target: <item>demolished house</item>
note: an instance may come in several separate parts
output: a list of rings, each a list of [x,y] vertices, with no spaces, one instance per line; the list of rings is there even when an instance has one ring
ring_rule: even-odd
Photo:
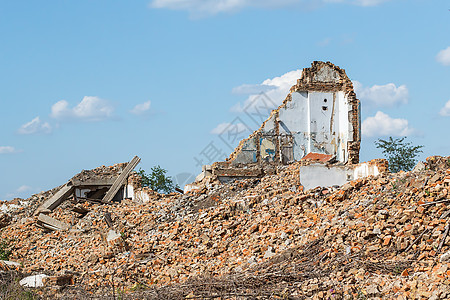
[[[448,284],[450,277],[450,196],[450,157],[430,157],[411,172],[388,173],[385,159],[359,163],[360,121],[358,100],[344,71],[329,63],[315,62],[311,68],[307,68],[284,102],[257,131],[241,142],[227,161],[205,166],[199,180],[189,187],[199,190],[182,195],[175,193],[162,195],[141,186],[139,175],[133,170],[141,160],[136,156],[129,162],[82,171],[62,186],[13,203],[3,203],[4,214],[0,216],[0,240],[11,239],[11,261],[0,261],[0,270],[19,270],[26,276],[19,283],[27,288],[40,287],[41,298],[56,299],[95,299],[116,298],[115,291],[122,297],[137,299],[196,299],[248,297],[307,299],[323,298],[354,299],[364,295],[370,298],[422,298],[447,299],[450,295]],[[46,230],[35,230],[35,224]],[[352,180],[341,187],[333,187]]]
[[[140,158],[136,155],[130,162],[117,164],[113,166],[107,167],[103,166],[92,170],[84,170],[70,179],[67,183],[60,187],[58,191],[39,206],[36,210],[34,214],[38,216],[38,225],[50,230],[65,230],[70,228],[70,226],[49,216],[48,215],[65,201],[69,199],[74,203],[84,202],[87,201],[107,204],[113,201],[119,201],[126,198],[134,200],[139,200],[144,195],[134,188],[140,185],[136,180],[135,176],[129,177],[134,169],[140,163]],[[71,209],[82,216],[88,212],[82,205],[76,205]]]
[[[272,112],[266,121],[246,139],[242,140],[226,161],[214,163],[210,166],[203,166],[203,170],[194,183],[185,186],[185,192],[202,188],[212,182],[225,183],[238,179],[260,178],[266,175],[276,174],[282,166],[294,164],[298,166],[299,184],[306,190],[317,187],[339,186],[356,179],[379,174],[387,170],[386,160],[375,160],[359,164],[359,155],[361,136],[360,103],[355,94],[352,83],[343,69],[328,62],[315,61],[310,68],[303,69],[302,75],[280,106]],[[38,224],[48,229],[55,230],[66,229],[70,226],[48,216],[52,211],[69,198],[75,203],[90,201],[106,204],[116,200],[129,199],[139,202],[147,202],[153,191],[141,189],[139,176],[132,172],[141,159],[136,156],[128,163],[118,164],[111,167],[101,167],[93,170],[83,171],[72,178],[38,208],[35,213],[38,217]],[[80,206],[74,206],[72,210],[82,215],[87,212]]]
[[[186,186],[185,191],[197,189],[203,185],[211,178],[225,182],[235,179],[258,177],[274,173],[277,166],[300,162],[300,183],[307,189],[322,186],[342,185],[348,181],[372,175],[377,175],[387,167],[382,160],[359,164],[359,154],[361,137],[360,102],[357,98],[351,81],[346,74],[344,70],[329,62],[314,61],[311,67],[303,69],[302,76],[291,89],[285,100],[277,109],[273,110],[267,120],[260,127],[247,138],[241,141],[237,147],[225,162],[217,162],[210,166],[203,166],[202,172],[193,184]]]

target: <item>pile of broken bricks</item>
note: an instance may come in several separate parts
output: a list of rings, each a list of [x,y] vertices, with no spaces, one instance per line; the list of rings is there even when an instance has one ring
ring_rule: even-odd
[[[37,216],[23,214],[1,230],[1,237],[10,240],[13,247],[10,260],[21,264],[19,270],[26,275],[44,274],[53,277],[46,285],[58,285],[57,279],[70,277],[65,283],[67,292],[72,286],[82,287],[87,293],[110,295],[111,285],[129,292],[138,286],[146,290],[148,294],[165,292],[192,298],[215,294],[227,298],[235,294],[251,296],[268,294],[281,297],[325,299],[332,297],[350,299],[358,297],[375,298],[417,299],[424,298],[437,299],[450,297],[450,201],[448,194],[450,187],[450,170],[449,157],[429,157],[426,162],[412,172],[386,173],[353,181],[341,187],[321,188],[304,191],[299,183],[297,163],[278,167],[276,174],[257,179],[238,180],[228,184],[213,183],[203,189],[186,194],[153,195],[147,203],[136,203],[130,200],[105,203],[90,201],[81,202],[76,206],[87,211],[83,216],[69,209],[73,203],[66,201],[45,215],[69,226],[52,230],[36,227]]]

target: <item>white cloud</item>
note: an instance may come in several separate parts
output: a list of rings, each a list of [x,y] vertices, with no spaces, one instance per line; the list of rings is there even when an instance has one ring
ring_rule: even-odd
[[[147,113],[150,109],[151,105],[151,101],[149,101],[139,104],[137,104],[130,112],[136,115],[143,115]]]
[[[332,39],[328,37],[326,38],[325,38],[318,42],[317,45],[321,47],[325,47],[329,45],[331,43]]]
[[[51,109],[51,116],[56,119],[62,120],[73,119],[85,121],[99,121],[108,119],[112,117],[114,109],[112,105],[107,101],[103,99],[93,96],[85,96],[80,103],[79,103],[73,108],[69,108],[69,103],[65,100],[61,100],[54,104]]]
[[[215,128],[210,132],[213,134],[220,135],[225,133],[228,132],[234,132],[242,134],[242,133],[246,131],[250,131],[250,128],[245,125],[246,124],[240,123],[235,123],[237,124],[229,123],[221,123]]]
[[[369,117],[363,121],[362,126],[362,134],[369,137],[380,136],[407,136],[415,133],[415,130],[409,126],[408,120],[399,118],[397,119],[392,118],[388,115],[380,111],[378,111],[373,117]]]
[[[271,90],[276,88],[276,86],[269,85],[255,84],[243,84],[243,85],[233,88],[232,91],[233,94],[249,95],[252,94],[258,94],[262,92],[267,92]]]
[[[10,146],[0,146],[0,154],[10,154],[18,152],[14,147]]]
[[[346,3],[361,6],[366,6],[364,7],[371,6],[375,6],[391,0],[349,0],[351,1],[345,0],[325,0],[325,2],[332,3]]]
[[[29,186],[25,185],[22,185],[13,192],[6,194],[6,197],[9,198],[21,197],[22,198],[26,197],[31,194],[31,191],[33,191],[33,188]]]
[[[385,2],[386,2],[391,0],[355,0],[354,3],[354,4],[362,6],[375,6],[381,4]]]
[[[51,133],[52,129],[51,125],[47,122],[45,122],[41,121],[39,116],[30,121],[30,122],[24,124],[19,128],[17,132],[24,135],[37,134],[41,133],[43,134],[47,134]]]
[[[445,49],[440,51],[436,56],[436,60],[440,63],[445,66],[450,66],[450,46]]]
[[[450,100],[448,101],[447,101],[443,108],[440,111],[440,115],[443,116],[450,116]]]
[[[357,81],[353,81],[354,88],[357,95],[363,105],[367,105],[375,107],[391,107],[397,105],[404,104],[408,104],[409,95],[409,91],[405,85],[400,85],[398,88],[394,83],[390,83],[383,85],[374,85],[371,87],[364,87],[361,83]]]
[[[17,190],[18,193],[22,193],[25,192],[32,190],[32,188],[31,187],[26,185],[24,185],[20,186]]]
[[[280,105],[286,97],[290,90],[290,89],[297,81],[301,76],[302,70],[295,70],[284,74],[281,76],[264,80],[261,84],[251,85],[245,84],[233,89],[234,92],[239,91],[246,91],[252,93],[249,97],[245,100],[243,104],[239,103],[232,107],[230,111],[237,112],[242,112],[247,110],[247,108],[253,107],[257,107],[259,103],[264,102],[262,106],[268,106],[273,109]],[[252,92],[260,92],[258,93],[254,93]]]
[[[164,8],[174,10],[180,10],[189,11],[193,15],[199,16],[208,15],[214,15],[219,13],[234,12],[242,10],[246,8],[264,8],[268,9],[285,8],[289,8],[296,7],[310,9],[326,3],[343,3],[364,6],[374,6],[390,0],[152,0],[149,5],[152,8]]]

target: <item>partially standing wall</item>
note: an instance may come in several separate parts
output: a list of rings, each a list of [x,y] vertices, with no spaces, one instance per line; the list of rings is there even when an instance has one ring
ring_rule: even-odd
[[[217,162],[206,168],[209,172],[203,172],[197,177],[201,180],[206,177],[216,177],[223,182],[235,178],[259,177],[273,172],[276,165],[287,164],[301,160],[310,153],[317,153],[331,156],[333,161],[341,164],[350,165],[359,163],[360,136],[360,103],[355,94],[351,80],[347,76],[344,70],[329,62],[314,61],[310,68],[303,69],[301,77],[291,89],[284,101],[277,109],[273,110],[268,118],[260,127],[247,138],[241,141],[234,151],[225,162]],[[187,186],[187,190],[195,188],[195,184]]]
[[[352,83],[343,70],[329,62],[313,62],[312,66],[303,70],[302,76],[292,88],[281,106],[272,112],[269,118],[263,123],[261,127],[248,138],[242,141],[227,161],[234,165],[265,162],[287,163],[300,160],[309,153],[332,154],[340,163],[359,163],[360,131],[360,104],[353,90]]]

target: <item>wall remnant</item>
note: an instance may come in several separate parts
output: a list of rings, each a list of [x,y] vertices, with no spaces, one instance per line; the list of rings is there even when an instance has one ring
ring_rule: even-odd
[[[240,178],[259,177],[274,173],[277,166],[310,159],[314,160],[314,157],[321,156],[322,162],[350,165],[358,164],[361,137],[360,102],[356,97],[351,80],[347,76],[344,70],[329,62],[314,61],[310,68],[304,68],[301,77],[291,89],[285,100],[277,109],[273,110],[268,118],[260,127],[247,138],[241,141],[234,151],[225,162],[216,162],[210,166],[204,167],[202,172],[197,178],[197,182],[203,181],[209,177],[216,177],[222,182]],[[186,185],[185,191],[195,189],[197,184]]]
[[[347,76],[344,70],[328,62],[315,61],[310,68],[303,69],[302,76],[292,88],[281,106],[274,110],[261,127],[246,139],[242,140],[228,160],[232,165],[262,162],[275,162],[283,164],[298,161],[310,153],[320,153],[335,156],[338,162],[355,164],[359,163],[360,135],[360,103],[355,94],[351,80]]]

